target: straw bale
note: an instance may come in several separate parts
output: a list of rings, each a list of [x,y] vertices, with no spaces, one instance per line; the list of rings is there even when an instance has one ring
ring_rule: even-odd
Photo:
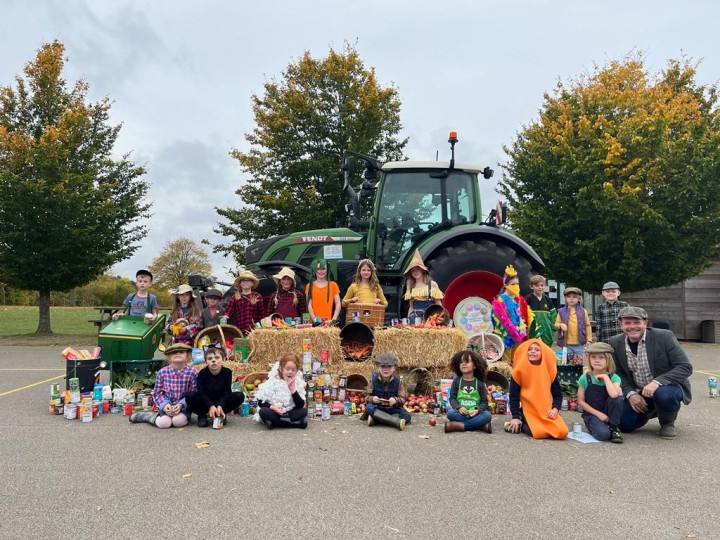
[[[250,355],[248,359],[251,363],[264,364],[272,363],[288,352],[292,352],[302,355],[303,349],[303,339],[310,339],[312,343],[313,358],[319,356],[319,351],[325,347],[329,350],[331,358],[339,358],[341,354],[340,346],[339,329],[335,327],[314,327],[316,328],[293,329],[277,329],[273,328],[253,330],[248,336],[250,343]]]
[[[467,347],[467,336],[462,330],[455,328],[443,328],[437,329],[406,327],[398,328],[392,327],[375,331],[375,345],[373,353],[373,358],[384,352],[393,352],[398,358],[398,368],[413,368],[422,367],[432,370],[440,370],[445,369],[451,357],[458,351]]]
[[[512,371],[512,367],[507,363],[503,361],[493,362],[488,364],[488,371],[495,371],[499,373],[505,377],[509,379]]]

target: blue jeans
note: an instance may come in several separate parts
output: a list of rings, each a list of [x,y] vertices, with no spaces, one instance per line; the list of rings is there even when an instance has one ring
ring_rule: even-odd
[[[447,416],[448,420],[456,422],[463,422],[466,431],[478,430],[482,426],[490,422],[492,418],[491,412],[487,411],[480,412],[476,415],[472,417],[467,417],[452,409],[448,409]]]
[[[603,408],[599,410],[608,416],[609,422],[604,422],[594,415],[590,413],[583,413],[582,417],[589,432],[593,437],[599,441],[605,441],[609,440],[611,435],[610,430],[610,425],[619,425],[624,411],[624,399],[621,395],[615,398],[608,398]]]
[[[402,407],[384,407],[371,403],[366,403],[366,412],[370,417],[378,410],[385,412],[391,415],[398,415],[408,423],[411,423],[412,415]]]
[[[659,413],[665,413],[669,414],[677,412],[680,408],[683,398],[682,391],[678,385],[671,384],[660,386],[655,392],[653,398],[646,398],[642,396],[648,407],[648,413],[638,413],[634,411],[630,405],[629,400],[625,400],[624,406],[620,422],[620,431],[627,433],[634,431],[645,425],[648,421]]]

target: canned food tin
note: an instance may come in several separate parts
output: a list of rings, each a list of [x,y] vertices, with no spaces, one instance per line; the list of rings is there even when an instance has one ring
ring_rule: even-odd
[[[317,403],[315,407],[315,417],[322,417],[322,403]]]
[[[110,410],[110,402],[107,400],[103,400],[102,403],[102,413],[104,414],[108,414]]]
[[[572,431],[573,437],[579,437],[582,433],[582,427],[580,423],[575,421],[572,425]]]
[[[328,403],[324,403],[322,407],[322,421],[326,421],[330,420],[331,414],[330,406]]]
[[[250,408],[249,404],[247,401],[243,402],[241,406],[240,413],[242,417],[245,417],[249,416],[249,412]]]
[[[92,405],[93,417],[95,418],[102,415],[102,401],[99,401],[95,400]]]
[[[216,417],[213,419],[213,423],[212,428],[215,429],[222,429],[224,428],[225,420],[223,417]]]
[[[124,416],[130,416],[133,412],[133,405],[132,401],[127,403],[123,403],[123,412]]]
[[[357,311],[353,311],[353,322],[359,322],[360,318],[359,317],[359,312]]]
[[[73,404],[67,404],[64,408],[64,414],[65,418],[69,420],[73,420],[77,418],[77,413],[78,409],[77,405]]]
[[[392,318],[391,321],[391,326],[397,326],[399,324],[399,320],[396,318]]]
[[[328,362],[330,358],[330,354],[329,349],[325,348],[322,348],[320,352],[320,360],[323,364],[324,363]]]
[[[345,402],[344,405],[344,414],[345,416],[349,416],[352,415],[352,404],[349,402]]]
[[[302,349],[304,353],[313,351],[312,350],[312,340],[308,338],[303,338],[302,343]]]

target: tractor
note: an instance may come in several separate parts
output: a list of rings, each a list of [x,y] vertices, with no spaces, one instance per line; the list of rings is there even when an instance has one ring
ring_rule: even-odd
[[[352,281],[359,260],[369,258],[375,263],[383,291],[389,302],[385,315],[386,322],[406,316],[407,303],[403,301],[404,287],[403,272],[417,248],[433,278],[445,293],[444,306],[457,323],[462,319],[466,330],[489,331],[489,305],[502,288],[502,276],[507,265],[512,264],[517,271],[523,293],[529,292],[529,277],[543,269],[543,262],[529,245],[501,226],[507,210],[499,204],[484,221],[481,215],[479,178],[490,179],[494,172],[489,168],[455,162],[456,133],[451,132],[449,139],[451,157],[449,161],[398,161],[383,163],[370,156],[351,151],[345,152],[342,168],[344,175],[344,190],[349,200],[346,209],[348,216],[347,227],[305,231],[274,236],[246,247],[246,264],[260,279],[259,292],[266,298],[276,288],[271,276],[283,266],[292,268],[298,278],[298,287],[303,287],[311,278],[309,267],[315,258],[326,258],[332,278],[338,283],[343,295]],[[361,219],[360,198],[374,198],[372,214],[368,220]],[[357,188],[351,185],[354,166],[358,161],[364,166],[363,181]]]

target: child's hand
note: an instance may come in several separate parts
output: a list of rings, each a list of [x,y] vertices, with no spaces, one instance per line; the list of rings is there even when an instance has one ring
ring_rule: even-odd
[[[383,301],[379,298],[376,298],[374,302],[376,304],[381,304],[382,302]]]
[[[560,323],[560,330],[564,332],[566,332],[568,327],[567,328],[567,324],[563,323]]]
[[[214,405],[212,406],[211,406],[208,412],[208,416],[211,418],[214,418],[217,414],[217,409]]]
[[[509,426],[511,433],[518,433],[521,431],[522,421],[519,419],[512,419],[509,424]]]
[[[295,393],[296,389],[296,382],[295,377],[287,377],[285,380],[288,386],[289,390],[291,394]]]
[[[114,321],[118,319],[120,314],[119,312],[115,312],[117,313],[113,313],[111,317]]]
[[[173,414],[176,415],[181,413],[182,409],[182,404],[180,403],[178,403],[173,406]]]
[[[480,413],[479,409],[474,409],[474,410],[470,412],[469,416],[472,417],[473,417]]]
[[[166,415],[171,416],[173,416],[173,406],[169,403],[164,406],[166,407],[162,408]]]
[[[610,380],[608,375],[606,374],[600,374],[595,376],[598,381],[608,381]]]
[[[227,415],[226,414],[221,406],[217,406],[215,409],[216,411],[216,415],[223,418]]]
[[[277,413],[277,414],[282,415],[285,413],[285,408],[280,405],[271,405],[270,408],[272,410]]]
[[[606,423],[609,422],[609,417],[605,414],[601,412],[600,412],[595,416],[601,421]]]
[[[551,419],[552,420],[556,419],[558,416],[558,411],[556,408],[552,408],[547,414],[547,418]]]
[[[388,401],[389,406],[392,407],[397,403],[397,399],[394,397],[390,397]]]
[[[357,296],[353,296],[355,297],[350,298],[348,302],[351,303],[357,303],[359,299]]]
[[[380,399],[378,396],[372,396],[371,401],[375,404],[380,403],[381,400]]]
[[[469,416],[469,414],[468,410],[464,407],[461,407],[458,409],[458,413],[462,414],[464,416]]]

